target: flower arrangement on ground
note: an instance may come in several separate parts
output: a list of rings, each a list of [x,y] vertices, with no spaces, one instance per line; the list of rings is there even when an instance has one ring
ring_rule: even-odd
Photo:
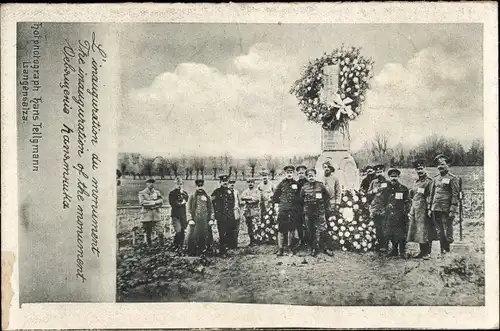
[[[343,192],[339,208],[330,215],[327,222],[327,230],[333,241],[334,247],[343,251],[349,251],[366,252],[375,248],[376,236],[375,224],[370,219],[369,214],[367,197],[363,193],[353,190],[349,190]]]

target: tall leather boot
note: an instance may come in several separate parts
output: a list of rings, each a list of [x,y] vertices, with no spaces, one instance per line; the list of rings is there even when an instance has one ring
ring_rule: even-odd
[[[398,254],[398,247],[399,243],[396,241],[392,241],[392,249],[389,255],[392,256],[397,256]]]
[[[402,241],[399,241],[399,254],[401,258],[406,258],[406,243],[403,239]]]
[[[419,253],[415,258],[423,258],[427,253],[428,247],[427,249],[427,244],[423,243],[425,244],[419,243],[420,252]]]

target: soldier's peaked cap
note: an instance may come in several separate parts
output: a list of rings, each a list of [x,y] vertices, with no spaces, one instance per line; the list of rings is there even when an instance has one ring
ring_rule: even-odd
[[[366,171],[370,170],[374,170],[374,167],[370,165],[367,165],[364,170]]]
[[[374,166],[374,170],[376,171],[383,170],[381,171],[385,170],[385,165],[381,164],[376,165]]]
[[[317,173],[316,169],[312,168],[308,169],[307,169],[305,173],[306,173],[306,175],[312,172],[315,174],[317,174]]]
[[[390,176],[395,175],[399,176],[401,172],[399,172],[401,171],[395,168],[392,168],[388,170],[388,175]]]
[[[425,161],[420,159],[421,160],[417,160],[413,161],[413,166],[416,170],[417,169],[421,167],[425,167]]]
[[[148,178],[146,181],[146,183],[155,183],[155,179],[151,178]]]
[[[229,180],[229,183],[232,184],[236,183],[236,181],[234,180]]]
[[[438,163],[444,160],[447,163],[451,162],[450,161],[449,157],[445,156],[447,155],[441,154],[439,154],[435,156],[434,161],[436,163]]]
[[[296,167],[296,171],[305,170],[303,171],[307,170],[307,167],[305,165],[300,165]]]
[[[200,186],[204,185],[204,180],[202,179],[196,179],[195,181],[195,185]]]
[[[295,171],[295,167],[292,165],[287,165],[282,169],[285,171],[286,171],[290,170]]]
[[[222,181],[227,181],[229,177],[227,176],[229,175],[219,175],[219,180]]]
[[[251,178],[249,178],[248,180],[247,178],[247,183],[255,183],[255,179]]]

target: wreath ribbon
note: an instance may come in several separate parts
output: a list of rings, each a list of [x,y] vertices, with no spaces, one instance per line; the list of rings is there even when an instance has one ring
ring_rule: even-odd
[[[333,106],[337,108],[338,108],[338,110],[336,114],[336,119],[339,120],[341,115],[341,114],[345,114],[349,117],[355,116],[354,115],[354,111],[353,113],[352,108],[349,104],[355,101],[348,97],[344,99],[342,99],[340,95],[338,93],[334,93],[332,97],[333,97]]]

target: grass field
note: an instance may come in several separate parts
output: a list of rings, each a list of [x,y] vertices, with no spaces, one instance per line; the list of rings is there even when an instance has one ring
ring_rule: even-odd
[[[450,169],[452,173],[462,178],[463,184],[463,190],[467,190],[484,191],[484,171],[483,167],[454,167]],[[145,188],[144,180],[134,180],[130,178],[123,178],[121,186],[118,187],[117,202],[118,206],[131,205],[138,205],[138,198],[137,193],[141,190]],[[174,181],[169,179],[161,180],[158,179],[155,185],[163,194],[166,197],[170,191],[174,188]],[[413,169],[402,169],[401,179],[402,183],[410,187],[415,179],[416,175]],[[205,188],[209,194],[219,185],[218,181],[212,179],[212,176],[207,176],[205,182]],[[195,190],[194,180],[188,180],[184,182],[184,189],[189,193]],[[246,181],[238,180],[235,185],[236,189],[240,191],[244,190],[247,186]],[[429,175],[433,176],[438,173],[437,168],[427,168]],[[278,183],[280,179],[273,181]]]

